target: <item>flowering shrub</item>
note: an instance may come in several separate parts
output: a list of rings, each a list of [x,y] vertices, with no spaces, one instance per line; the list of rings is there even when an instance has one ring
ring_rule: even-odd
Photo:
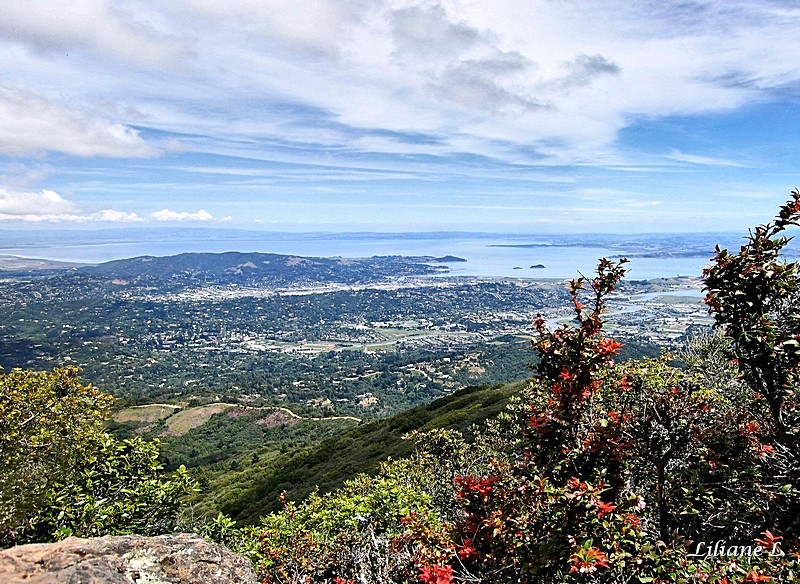
[[[453,568],[450,566],[423,566],[420,569],[419,581],[425,584],[451,584],[453,581]]]
[[[640,522],[641,498],[623,489],[624,462],[629,456],[630,445],[622,430],[630,415],[622,409],[608,409],[604,393],[619,393],[628,381],[607,372],[622,344],[600,336],[606,296],[611,293],[624,273],[622,264],[601,260],[596,277],[589,282],[584,278],[572,281],[569,288],[575,313],[575,326],[565,325],[551,332],[541,317],[534,322],[539,334],[533,345],[540,358],[536,368],[536,377],[519,412],[523,418],[521,450],[513,461],[498,461],[486,476],[466,476],[456,480],[457,494],[464,504],[465,516],[459,527],[461,540],[458,554],[462,577],[484,581],[547,582],[563,581],[622,567],[629,575],[641,570],[651,549]],[[587,307],[580,295],[587,283],[592,295]]]
[[[800,191],[795,190],[788,201],[783,205],[774,221],[757,227],[751,233],[737,255],[718,248],[714,265],[705,270],[704,279],[708,293],[706,300],[718,326],[731,341],[731,354],[742,378],[753,393],[747,405],[747,419],[742,421],[742,433],[761,462],[759,470],[764,476],[765,501],[779,510],[772,517],[773,525],[792,537],[800,537],[800,494],[797,487],[800,477],[800,263],[786,261],[780,254],[791,239],[783,234],[786,228],[800,224]]]
[[[464,580],[523,582],[614,581],[689,581],[730,582],[768,581],[796,575],[797,563],[795,556],[735,556],[696,553],[700,541],[750,542],[733,548],[750,549],[776,542],[770,528],[792,536],[798,524],[794,468],[787,450],[800,431],[793,417],[800,409],[793,400],[800,353],[785,354],[800,337],[798,270],[777,259],[785,238],[769,239],[800,218],[800,194],[795,192],[774,226],[760,227],[736,259],[721,250],[716,259],[718,266],[705,272],[710,304],[729,339],[717,335],[691,344],[678,367],[673,356],[618,366],[612,361],[622,345],[602,335],[604,302],[624,273],[621,262],[600,261],[596,279],[578,279],[569,283],[575,322],[550,331],[541,317],[534,322],[539,337],[532,343],[540,358],[535,379],[519,412],[524,422],[515,460],[499,462],[484,475],[465,477],[456,482],[457,492],[465,507],[458,558]],[[731,348],[744,383],[734,375],[730,361],[719,358]],[[768,312],[786,316],[780,327],[765,318]],[[753,279],[763,279],[762,284],[741,290],[736,288]],[[762,373],[768,366],[784,371]],[[751,325],[738,322],[752,316]]]
[[[255,534],[258,538],[258,567],[265,583],[328,582],[336,578],[364,583],[384,583],[414,581],[420,572],[433,583],[449,582],[445,577],[453,569],[440,565],[453,554],[452,539],[448,528],[431,508],[429,495],[405,483],[387,468],[383,475],[373,478],[361,476],[351,481],[337,493],[325,496],[315,493],[301,503],[285,502],[285,511],[267,516]]]

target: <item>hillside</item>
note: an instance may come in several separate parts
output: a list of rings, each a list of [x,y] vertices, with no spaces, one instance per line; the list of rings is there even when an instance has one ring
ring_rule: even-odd
[[[167,282],[186,284],[290,284],[335,282],[348,284],[378,280],[389,277],[435,274],[449,271],[445,266],[436,264],[460,262],[465,260],[451,256],[439,258],[424,256],[411,257],[391,256],[378,256],[367,258],[326,258],[260,253],[227,252],[223,253],[184,253],[166,257],[144,256],[107,262],[95,266],[80,268],[83,272],[132,283]]]
[[[161,459],[167,469],[174,470],[183,464],[202,474],[205,468],[217,466],[215,470],[246,467],[252,463],[254,453],[256,459],[273,457],[280,453],[309,446],[351,427],[359,421],[355,417],[302,417],[285,408],[273,407],[253,407],[227,403],[214,403],[203,405],[184,407],[165,404],[156,404],[126,408],[115,413],[105,426],[118,437],[142,436],[149,439],[158,438],[161,442]]]
[[[526,382],[493,387],[468,387],[426,405],[410,409],[386,419],[361,424],[320,442],[299,450],[265,456],[257,450],[239,457],[248,464],[241,470],[209,469],[203,480],[206,484],[205,492],[197,502],[195,513],[213,513],[221,511],[244,523],[256,523],[261,515],[280,508],[278,497],[285,490],[290,500],[301,500],[317,486],[323,492],[332,491],[357,474],[374,472],[383,460],[408,456],[412,451],[412,445],[401,437],[414,430],[429,430],[437,428],[455,429],[467,433],[470,427],[498,414],[503,410],[511,396],[520,391]],[[261,458],[253,463],[253,454]]]

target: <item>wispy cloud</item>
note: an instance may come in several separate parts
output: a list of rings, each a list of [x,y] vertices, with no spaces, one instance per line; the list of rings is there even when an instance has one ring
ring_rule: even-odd
[[[137,102],[134,109],[149,127],[177,131],[190,128],[207,136],[242,135],[280,138],[292,144],[307,129],[318,130],[319,113],[349,128],[423,133],[436,137],[438,144],[496,156],[490,145],[497,141],[531,145],[560,143],[558,155],[571,152],[584,158],[591,149],[610,144],[631,117],[728,110],[759,97],[759,93],[786,86],[800,79],[800,72],[792,65],[798,44],[794,34],[799,16],[775,15],[769,3],[731,2],[722,7],[698,0],[677,5],[652,2],[645,6],[616,1],[575,4],[513,0],[487,8],[450,2],[338,2],[318,0],[290,4],[281,0],[236,3],[178,2],[158,8],[134,2],[123,10],[115,3],[94,0],[55,26],[54,19],[39,17],[47,9],[51,15],[59,3],[50,0],[15,10],[5,24],[6,40],[31,49],[30,59],[45,50],[51,63],[64,64],[67,79],[77,66],[88,83],[82,89],[104,101]],[[116,77],[104,88],[109,66],[123,57],[132,62],[122,85]],[[99,65],[95,72],[60,54],[74,48],[84,51]],[[162,90],[152,84],[153,67],[172,76]],[[347,135],[328,134],[330,144],[349,145]],[[122,123],[140,122],[121,108]],[[177,60],[186,68],[177,74],[170,69]],[[731,76],[749,79],[748,83],[729,83]]]
[[[11,43],[23,45],[41,53],[69,55],[70,51],[98,53],[126,62],[157,68],[169,68],[180,69],[191,55],[186,39],[159,28],[155,23],[163,23],[163,19],[157,12],[147,11],[144,5],[136,2],[130,5],[104,0],[83,0],[76,2],[69,0],[27,0],[23,2],[9,2],[4,6],[3,17],[0,21],[0,37]]]
[[[743,164],[738,162],[715,157],[688,154],[674,149],[667,157],[668,159],[676,161],[699,165],[716,166],[741,167],[746,166]]]
[[[312,193],[324,188],[369,196],[410,197],[422,186],[445,207],[465,189],[492,190],[484,181],[516,181],[519,194],[536,181],[577,182],[634,174],[647,177],[754,169],[771,151],[745,153],[742,143],[720,150],[713,128],[704,144],[692,143],[692,132],[677,133],[643,152],[625,134],[651,121],[719,117],[781,99],[792,101],[800,82],[800,11],[781,2],[687,0],[682,2],[607,0],[575,3],[546,0],[509,0],[493,3],[440,0],[242,0],[228,3],[211,0],[179,0],[163,3],[102,0],[9,2],[0,21],[0,76],[7,84],[0,87],[0,163],[29,165],[32,158],[49,165],[48,177],[24,187],[74,193],[75,217],[95,217],[102,207],[136,209],[136,218],[157,221],[208,221],[235,214],[236,204],[285,195],[287,203],[303,204],[302,181]],[[196,202],[187,193],[206,190],[211,168],[215,174],[258,178],[250,182],[221,182],[238,196],[223,201],[218,193]],[[117,160],[142,159],[136,179]],[[125,202],[98,202],[104,187]],[[169,173],[175,168],[187,169],[179,178]],[[23,188],[2,179],[7,189]],[[381,188],[359,190],[365,182]]]

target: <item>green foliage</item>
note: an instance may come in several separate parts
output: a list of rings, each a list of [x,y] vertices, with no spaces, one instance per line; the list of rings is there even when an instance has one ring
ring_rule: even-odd
[[[409,583],[707,582],[720,584],[797,580],[800,576],[800,551],[795,540],[800,534],[800,410],[797,389],[800,378],[800,265],[782,259],[786,227],[800,224],[800,192],[795,191],[774,222],[755,229],[737,255],[721,249],[704,276],[719,333],[690,342],[682,354],[616,364],[622,345],[602,334],[605,302],[624,274],[621,262],[600,261],[596,278],[573,280],[568,288],[575,316],[572,323],[551,331],[542,317],[535,320],[536,375],[505,412],[476,430],[468,425],[498,412],[515,388],[466,390],[380,423],[362,424],[310,450],[288,456],[246,457],[258,469],[268,465],[272,473],[238,492],[233,509],[242,515],[286,485],[297,489],[256,527],[237,528],[232,518],[219,514],[200,530],[252,558],[264,582]],[[78,419],[79,440],[71,442],[69,424],[13,403],[29,393],[51,414],[57,409],[48,392],[79,400],[103,402],[76,381],[74,370],[59,384],[49,377],[19,377],[5,390],[12,398],[1,403],[10,421],[3,459],[35,477],[52,456],[58,470],[30,500],[37,508],[16,531],[20,540],[173,527],[180,497],[194,486],[181,468],[170,480],[161,477],[156,444],[133,440],[117,442],[103,435],[93,414]],[[317,490],[298,502],[309,479],[336,491]],[[356,469],[375,472],[342,483]],[[724,543],[722,556],[711,552],[718,541]],[[40,461],[27,468],[26,452]],[[410,439],[400,443],[399,435],[410,432]],[[63,453],[63,444],[80,447]]]
[[[449,472],[441,464],[445,455],[450,462],[450,471],[466,463],[468,454],[458,432],[442,430],[416,435],[417,440],[427,442],[437,454],[422,450],[409,458],[382,464],[376,476],[358,475],[334,493],[322,494],[316,490],[299,504],[282,498],[284,510],[263,517],[260,527],[235,528],[233,520],[221,514],[201,528],[202,533],[252,558],[264,582],[273,583],[358,581],[367,584],[388,584],[394,582],[415,582],[418,565],[440,562],[452,556],[455,550],[450,525],[436,509],[443,509],[442,497],[455,501],[450,484],[441,480],[441,472]]]
[[[429,506],[429,498],[417,488],[394,476],[380,475],[374,478],[359,476],[334,494],[324,497],[315,492],[300,504],[288,503],[284,512],[267,516],[260,531],[260,551],[264,558],[261,566],[267,582],[299,582],[308,577],[315,579],[340,577],[375,584],[395,581],[412,577],[418,543],[410,536],[413,529],[436,530],[440,522]]]
[[[131,533],[143,535],[156,535],[175,531],[183,498],[196,490],[196,484],[184,467],[180,467],[169,477],[164,477],[158,458],[158,442],[136,438],[120,441],[106,434],[100,434],[83,445],[84,454],[77,459],[75,472],[68,480],[54,484],[46,494],[39,512],[28,520],[18,531],[16,537],[18,543],[53,540],[69,536],[90,537]]]
[[[786,260],[781,252],[791,239],[783,234],[787,227],[800,225],[800,191],[794,190],[773,222],[754,228],[737,255],[718,248],[714,265],[705,271],[704,278],[708,294],[706,300],[719,328],[731,341],[731,351],[741,375],[755,395],[747,408],[746,433],[764,456],[767,473],[776,479],[765,486],[773,498],[781,498],[786,485],[796,485],[800,480],[800,333],[800,263]],[[793,537],[800,537],[800,495],[793,487],[791,501],[783,500],[776,526]]]
[[[77,457],[87,443],[96,435],[112,401],[111,397],[80,381],[77,368],[69,367],[50,372],[15,369],[7,373],[0,372],[0,531],[9,530],[39,506],[44,495],[57,481],[68,479],[73,475]]]
[[[357,424],[357,419],[322,419],[310,421],[291,421],[287,423],[264,423],[271,410],[247,410],[235,408],[226,412],[215,414],[205,423],[179,436],[169,436],[160,447],[162,461],[168,469],[174,469],[183,464],[190,468],[211,465],[240,458],[250,460],[254,449],[286,444],[287,449],[295,450],[337,434]]]
[[[618,267],[602,259],[592,286],[592,310],[586,314],[579,296],[585,280],[570,283],[577,324],[550,332],[540,319],[534,348],[540,355],[537,377],[518,412],[526,426],[516,447],[521,455],[509,462],[498,462],[486,473],[458,478],[458,495],[465,505],[465,519],[459,524],[462,568],[454,577],[472,581],[543,582],[600,581],[749,582],[796,574],[798,561],[777,556],[730,558],[692,556],[698,542],[719,540],[754,546],[785,526],[785,513],[792,517],[794,487],[785,485],[780,497],[774,486],[785,483],[784,469],[773,456],[774,449],[760,441],[764,433],[749,417],[755,407],[751,389],[741,384],[723,358],[728,343],[718,335],[689,345],[680,368],[670,357],[615,366],[610,359],[621,345],[600,336],[603,299],[622,275]]]
[[[793,349],[800,334],[798,266],[778,257],[788,239],[778,235],[787,225],[796,225],[800,216],[800,193],[795,192],[774,223],[756,229],[738,256],[719,250],[715,265],[705,272],[708,302],[725,337],[715,336],[689,345],[680,368],[669,358],[612,366],[609,358],[620,344],[600,338],[602,299],[622,273],[603,259],[591,287],[594,292],[592,311],[585,315],[579,296],[585,280],[570,283],[577,324],[551,332],[538,320],[538,377],[521,412],[528,416],[521,456],[511,464],[497,464],[484,475],[468,475],[456,481],[467,513],[460,525],[465,579],[541,582],[580,581],[596,577],[603,581],[673,581],[748,582],[797,579],[797,549],[788,558],[780,554],[730,558],[697,555],[699,542],[716,541],[766,547],[797,535],[796,446],[798,431],[795,396],[800,354]],[[724,356],[732,353],[741,375],[741,382]]]
[[[103,431],[102,422],[111,400],[109,396],[81,383],[75,367],[46,372],[13,371],[0,377],[2,434],[0,438],[3,464],[0,469],[3,491],[1,511],[4,521],[0,535],[0,545],[49,541],[71,535],[90,536],[127,533],[156,534],[171,531],[175,526],[183,497],[194,490],[196,484],[182,467],[169,478],[163,477],[158,459],[158,441],[148,442],[138,438],[118,441]]]

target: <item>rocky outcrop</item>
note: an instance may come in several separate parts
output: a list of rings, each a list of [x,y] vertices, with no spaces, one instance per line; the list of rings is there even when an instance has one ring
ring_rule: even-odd
[[[220,545],[209,542],[196,535],[176,534],[156,537],[112,536],[91,539],[69,538],[53,544],[29,544],[0,551],[0,581],[4,584],[249,584],[255,584],[257,580],[249,561]]]

